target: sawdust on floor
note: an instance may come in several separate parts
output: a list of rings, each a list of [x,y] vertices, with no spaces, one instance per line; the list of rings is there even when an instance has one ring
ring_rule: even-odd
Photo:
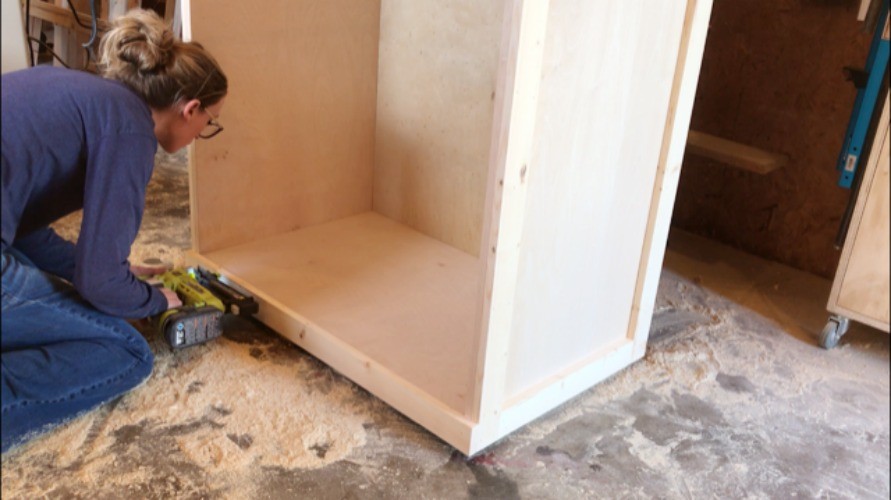
[[[156,336],[147,335],[156,357],[153,374],[143,385],[114,402],[80,416],[4,456],[2,498],[41,496],[56,492],[58,483],[79,483],[81,490],[102,492],[151,483],[151,493],[181,497],[215,491],[232,498],[247,494],[269,468],[312,469],[336,462],[365,442],[364,420],[368,418],[367,410],[349,411],[362,405],[355,386],[333,378],[332,372],[318,362],[299,354],[300,350],[282,343],[241,343],[222,338],[208,344],[174,352]],[[185,266],[184,248],[189,247],[188,202],[184,152],[171,156],[158,151],[155,174],[149,186],[145,218],[129,257],[131,264]],[[76,241],[82,216],[79,210],[52,225],[61,237]],[[179,469],[165,475],[165,467],[145,467],[147,451],[166,457]],[[183,470],[207,477],[182,479]],[[54,481],[47,470],[66,477],[64,481]]]
[[[201,491],[225,491],[228,497],[238,497],[261,483],[265,468],[313,469],[338,461],[365,442],[364,420],[368,417],[354,386],[331,379],[331,372],[316,362],[283,349],[280,344],[261,345],[243,344],[222,338],[215,342],[175,353],[153,345],[155,352],[161,351],[150,379],[114,404],[86,414],[4,456],[3,498],[48,495],[56,485],[44,477],[47,470],[63,471],[84,488],[92,490],[151,482],[157,472],[144,467],[133,469],[123,466],[131,444],[141,439],[168,439],[169,458],[199,468],[205,476]],[[182,496],[172,477],[170,493]],[[5,467],[10,459],[15,461],[16,467]]]
[[[815,398],[849,406],[850,412],[834,413],[828,438],[834,454],[851,437],[869,441],[888,439],[886,415],[889,399],[881,390],[873,397],[854,389],[872,385],[887,387],[887,351],[868,357],[845,344],[828,353],[808,342],[788,342],[789,321],[799,321],[800,314],[781,314],[781,323],[742,311],[741,307],[701,287],[700,279],[687,280],[669,271],[662,274],[646,357],[550,414],[523,428],[470,463],[486,463],[497,474],[512,467],[527,477],[545,478],[541,490],[527,489],[531,497],[549,496],[554,483],[564,484],[576,467],[600,471],[594,492],[608,486],[610,477],[642,496],[640,478],[627,480],[627,469],[617,469],[616,476],[601,476],[624,460],[655,472],[651,482],[664,479],[669,491],[712,491],[715,476],[729,479],[756,491],[766,475],[794,473],[781,458],[751,463],[749,450],[769,444],[773,454],[787,453],[777,440],[798,451],[827,418],[825,408],[811,403]],[[3,459],[3,497],[63,497],[74,491],[89,491],[94,498],[129,496],[147,498],[255,498],[273,471],[311,469],[346,462],[371,479],[386,473],[398,457],[410,457],[412,470],[428,479],[453,466],[447,447],[309,357],[277,344],[241,343],[225,340],[173,354],[165,346],[152,345],[157,357],[154,377],[119,402],[97,410]],[[181,248],[188,245],[188,224],[180,224],[174,232],[142,231],[130,261],[137,265],[153,258],[179,267],[183,261]],[[834,491],[847,491],[846,475],[826,473],[821,478]],[[592,437],[587,443],[565,429],[581,424]],[[158,457],[168,457],[172,467],[157,465]],[[386,449],[384,465],[374,451]],[[484,473],[474,468],[468,482]],[[683,467],[695,462],[697,475]]]
[[[722,419],[735,422],[741,427],[757,421],[784,418],[794,403],[806,395],[824,390],[821,386],[829,379],[852,385],[872,384],[864,380],[862,372],[850,371],[848,362],[839,363],[840,358],[855,359],[860,355],[843,344],[830,353],[812,344],[787,342],[783,327],[772,320],[746,312],[742,307],[665,269],[659,287],[647,353],[645,357],[594,387],[574,404],[563,405],[551,418],[535,420],[519,433],[523,440],[535,441],[547,437],[564,424],[584,415],[598,412],[619,401],[628,401],[642,391],[663,402],[671,402],[679,393],[698,398],[709,408],[720,408]],[[633,455],[656,470],[670,471],[666,459],[678,445],[692,437],[680,431],[666,443],[655,443],[632,427],[632,420],[619,424],[628,431],[623,434]],[[844,421],[838,421],[839,428],[873,427],[859,411]],[[821,419],[826,409],[810,406],[804,418]],[[671,324],[665,336],[660,335],[660,320]],[[786,362],[776,363],[777,352],[782,352]],[[887,407],[889,397],[880,402]],[[878,379],[874,385],[886,383]],[[875,363],[884,363],[880,357]]]

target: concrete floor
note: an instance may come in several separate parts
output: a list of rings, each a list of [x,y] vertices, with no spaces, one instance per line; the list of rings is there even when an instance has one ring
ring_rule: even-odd
[[[817,337],[827,318],[828,281],[728,249],[692,235],[676,232],[671,235],[646,358],[469,460],[313,358],[256,323],[230,317],[224,339],[173,354],[149,327],[141,326],[157,356],[152,379],[123,398],[98,408],[2,457],[2,498],[321,498],[548,498],[889,498],[889,335],[856,323],[832,352],[817,347]],[[148,210],[132,261],[154,258],[181,265],[183,247],[188,246],[188,196],[183,155],[162,155],[150,188]],[[58,225],[60,233],[74,237],[77,225],[75,217]]]

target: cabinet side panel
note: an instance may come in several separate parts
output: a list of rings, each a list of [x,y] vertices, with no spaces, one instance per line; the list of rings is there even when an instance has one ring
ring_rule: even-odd
[[[215,55],[229,80],[229,92],[220,120],[226,131],[208,141],[197,140],[193,152],[193,184],[194,239],[201,253],[366,211],[371,208],[378,37],[380,3],[372,0],[268,0],[258,4],[236,0],[190,0],[190,35]]]
[[[628,338],[635,290],[644,245],[650,208],[686,12],[686,2],[652,2],[644,0],[553,0],[548,23],[533,158],[525,177],[528,186],[506,389],[507,398],[515,397],[608,346]]]
[[[486,188],[490,135],[504,0],[382,0],[376,135],[376,164],[374,178],[374,210],[473,255],[478,254]]]
[[[848,233],[845,251],[842,256],[838,276],[837,305],[848,312],[856,319],[888,331],[889,327],[889,303],[891,296],[889,289],[889,262],[891,262],[889,210],[889,143],[891,139],[888,125],[889,107],[887,93],[883,112],[870,157],[862,185],[853,220]]]

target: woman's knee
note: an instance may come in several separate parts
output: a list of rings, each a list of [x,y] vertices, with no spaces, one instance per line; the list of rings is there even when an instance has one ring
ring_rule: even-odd
[[[140,383],[150,376],[153,368],[154,359],[154,355],[146,339],[137,331],[133,327],[129,327],[132,331],[130,338],[127,339],[126,349],[136,361],[131,378],[134,386]]]

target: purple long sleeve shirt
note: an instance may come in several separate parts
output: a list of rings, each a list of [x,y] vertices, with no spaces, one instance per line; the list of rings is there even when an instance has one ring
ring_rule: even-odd
[[[167,301],[161,292],[136,278],[129,270],[128,256],[142,219],[146,188],[152,172],[157,144],[151,112],[144,100],[123,84],[80,71],[43,66],[4,74],[0,79],[2,94],[2,224],[2,251],[11,245],[26,255],[39,267],[72,282],[77,291],[99,310],[118,317],[135,318],[151,316],[166,309]],[[76,244],[62,240],[48,225],[82,207],[83,219]]]

